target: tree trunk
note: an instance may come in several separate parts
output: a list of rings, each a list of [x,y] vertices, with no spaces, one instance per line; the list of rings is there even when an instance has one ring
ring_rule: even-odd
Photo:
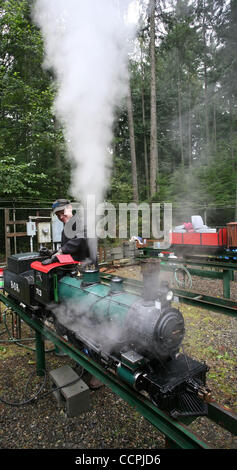
[[[235,170],[235,157],[234,152],[233,135],[233,106],[232,97],[230,94],[229,105],[229,110],[230,128],[230,141],[231,157],[232,167],[233,173]]]
[[[204,89],[205,109],[205,130],[206,150],[206,161],[208,164],[209,158],[209,149],[210,151],[209,142],[209,128],[208,107],[208,93],[207,72],[207,52],[206,31],[206,17],[205,12],[204,10],[203,20],[202,31],[203,35],[204,53],[204,59],[203,57],[204,65]]]
[[[57,133],[58,135],[59,124],[56,118],[54,118],[54,123],[55,141],[55,158],[56,170],[59,177],[62,167],[61,156],[59,147]]]
[[[183,139],[183,134],[182,117],[182,113],[181,98],[181,94],[180,77],[180,73],[178,70],[178,107],[179,121],[179,125],[180,143],[181,160],[181,164],[183,168],[184,166],[184,156]]]
[[[144,75],[143,56],[143,52],[142,39],[140,42],[141,60],[142,80],[141,91],[142,111],[143,134],[144,148],[144,157],[145,173],[146,191],[147,197],[148,199],[150,194],[149,181],[149,174],[148,153],[147,145],[146,130],[146,124],[145,109],[144,88]]]
[[[127,98],[128,123],[129,127],[130,145],[131,162],[132,166],[132,176],[133,194],[133,198],[134,202],[138,202],[138,193],[137,176],[136,155],[135,145],[134,126],[133,114],[132,99],[130,85],[129,83],[129,90]]]
[[[189,79],[188,84],[189,88],[189,92],[188,113],[188,157],[189,167],[193,166],[192,165],[192,116],[191,97],[191,88],[190,77],[190,73],[189,75]]]
[[[146,189],[147,197],[149,198],[150,191],[149,190],[149,169],[148,160],[147,141],[146,134],[145,127],[146,129],[145,112],[144,94],[144,90],[143,86],[141,91],[142,95],[142,112],[143,126],[144,132],[143,136],[144,144],[144,155],[145,173]]]
[[[216,115],[216,98],[214,93],[213,111],[213,145],[215,154],[216,156],[217,146],[217,132]]]
[[[230,125],[230,143],[231,157],[232,169],[234,175],[235,173],[235,169],[236,171],[235,164],[234,145],[233,140],[233,108],[232,95],[230,95],[229,103],[229,107]],[[235,220],[237,220],[237,181],[235,184]]]
[[[155,59],[155,0],[150,0],[149,6],[150,10],[150,50],[151,82],[150,87],[151,91],[151,95],[150,126],[151,127],[150,132],[150,194],[152,198],[156,194],[158,187],[157,188],[158,168],[158,158],[157,135],[157,125],[156,102],[156,82]]]

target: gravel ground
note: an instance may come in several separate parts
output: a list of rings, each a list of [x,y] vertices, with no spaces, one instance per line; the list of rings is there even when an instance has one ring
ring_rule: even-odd
[[[69,419],[63,408],[59,408],[51,392],[24,406],[12,406],[0,403],[0,449],[155,449],[165,449],[165,437],[129,405],[107,387],[103,387],[96,391],[90,391],[90,411]],[[183,347],[188,354],[199,360],[205,360],[210,368],[208,375],[208,385],[211,389],[213,398],[219,403],[237,412],[236,377],[236,342],[237,320],[215,312],[211,312],[179,304],[185,319],[186,331]],[[11,402],[20,402],[37,393],[44,380],[35,374],[35,352],[18,345],[0,342],[0,375],[1,391],[0,396]],[[237,449],[237,440],[233,435],[203,417],[196,420],[188,427],[193,431],[213,449]],[[222,295],[222,282],[193,278],[193,290],[214,295]],[[58,356],[53,352],[48,352],[46,356],[47,372],[66,364],[76,368],[76,363],[66,356]],[[116,269],[115,273],[125,277],[140,279],[140,270],[137,265]],[[22,338],[32,336],[32,332],[24,323],[22,331]],[[237,283],[232,282],[231,287],[231,297],[237,300]],[[41,394],[50,390],[49,375]],[[88,384],[89,376],[86,372],[82,377]],[[7,338],[6,332],[0,335],[1,342]],[[0,334],[5,326],[0,322]],[[46,346],[49,350],[53,345],[47,342]],[[33,348],[35,343],[26,343]]]
[[[63,408],[60,408],[51,394],[24,406],[14,407],[0,403],[0,449],[86,449],[135,448],[148,449],[165,448],[165,438],[150,424],[129,405],[107,387],[103,387],[96,391],[90,391],[90,411],[83,413],[77,417],[68,418]],[[32,371],[34,372],[34,365],[30,354],[23,354],[17,357],[18,349],[13,356],[1,361],[1,371],[2,395],[7,401],[20,402],[25,400],[25,385]],[[47,367],[48,371],[55,369],[65,364],[69,365],[74,368],[76,364],[67,357],[58,357],[50,352],[47,358]],[[31,393],[36,394],[43,380],[33,376],[31,383]],[[90,374],[85,373],[83,380],[88,383]],[[42,393],[51,388],[48,380]]]

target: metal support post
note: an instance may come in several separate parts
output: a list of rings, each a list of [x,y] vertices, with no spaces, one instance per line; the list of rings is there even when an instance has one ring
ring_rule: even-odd
[[[227,269],[228,270],[223,269],[223,294],[224,298],[230,299],[230,280],[232,276],[230,275],[232,274],[231,270]]]
[[[36,331],[35,332],[36,352],[36,365],[37,375],[41,376],[44,375],[45,367],[45,354],[44,339],[40,332]]]

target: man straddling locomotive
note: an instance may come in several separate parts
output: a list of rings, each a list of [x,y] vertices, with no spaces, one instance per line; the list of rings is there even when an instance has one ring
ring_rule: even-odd
[[[90,253],[88,243],[86,238],[84,234],[84,227],[81,227],[78,223],[78,216],[74,217],[72,210],[72,206],[69,200],[63,199],[58,199],[52,204],[53,214],[57,215],[58,219],[63,223],[64,227],[62,231],[61,242],[61,247],[55,255],[60,254],[70,254],[75,261],[84,261],[88,258],[90,258]]]

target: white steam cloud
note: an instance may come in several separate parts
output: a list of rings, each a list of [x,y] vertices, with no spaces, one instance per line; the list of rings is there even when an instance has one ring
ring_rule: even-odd
[[[109,184],[112,159],[109,149],[113,137],[112,129],[116,107],[126,95],[129,76],[128,71],[128,58],[131,41],[135,34],[135,25],[130,21],[133,2],[128,0],[36,0],[33,16],[37,25],[41,28],[45,46],[45,67],[54,71],[58,87],[58,93],[54,104],[55,114],[64,126],[65,137],[68,148],[68,153],[73,163],[73,171],[71,181],[71,194],[86,208],[87,194],[93,194],[97,204],[102,201]]]
[[[67,300],[62,303],[58,306],[54,308],[54,313],[59,324],[74,333],[75,337],[93,348],[93,345],[105,352],[109,353],[113,350],[114,346],[118,347],[125,336],[125,332],[119,322],[111,321],[110,314],[107,318],[105,314],[99,323],[98,316],[93,312],[93,307],[89,310],[85,300],[78,302]],[[102,302],[105,299],[101,298]],[[110,301],[108,301],[109,306]]]

